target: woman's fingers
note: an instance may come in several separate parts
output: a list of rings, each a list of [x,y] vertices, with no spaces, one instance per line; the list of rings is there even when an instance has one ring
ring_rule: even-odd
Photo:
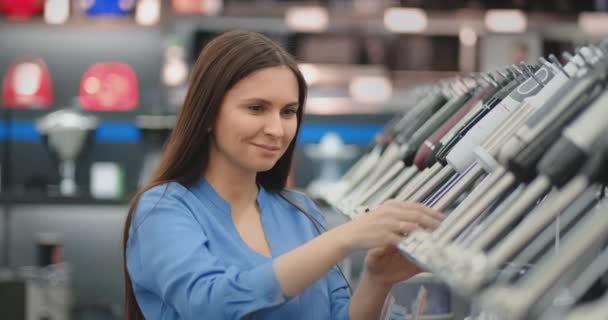
[[[410,208],[414,208],[421,211],[430,216],[434,217],[435,219],[442,220],[444,219],[444,215],[440,213],[440,212],[425,205],[421,203],[413,202],[401,202],[401,206]]]
[[[387,208],[397,219],[401,221],[405,220],[416,224],[423,228],[430,229],[436,229],[443,219],[443,215],[433,209],[429,208],[422,204],[416,203],[411,203],[393,200],[386,202]]]
[[[427,229],[433,229],[437,228],[441,221],[433,216],[429,215],[422,211],[410,208],[397,210],[394,217],[399,221],[407,222],[412,223],[422,228]]]
[[[410,222],[405,221],[401,221],[399,224],[399,234],[403,236],[407,235],[408,234],[412,231],[418,228],[419,228],[418,224]]]
[[[403,240],[403,236],[394,234],[391,234],[389,239],[389,243],[392,245],[397,246]]]
[[[418,211],[419,210],[416,211],[411,211],[413,216],[413,218],[417,224],[419,224],[422,228],[429,229],[436,229],[442,221],[424,212]]]
[[[378,259],[385,255],[389,250],[389,249],[395,247],[391,245],[385,245],[383,246],[372,248],[367,252],[367,255],[371,257],[371,258]]]

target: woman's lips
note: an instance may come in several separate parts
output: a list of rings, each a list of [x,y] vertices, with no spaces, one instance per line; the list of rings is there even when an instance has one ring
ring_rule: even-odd
[[[252,143],[253,145],[263,149],[267,151],[274,152],[279,151],[281,147],[277,146],[261,144]]]

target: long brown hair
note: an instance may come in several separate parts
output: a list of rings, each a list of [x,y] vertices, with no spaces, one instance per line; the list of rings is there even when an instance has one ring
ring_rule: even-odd
[[[215,38],[207,44],[198,57],[193,67],[190,79],[190,86],[173,130],[165,145],[159,165],[149,182],[137,192],[131,201],[123,231],[123,270],[125,279],[126,319],[137,320],[144,318],[135,298],[131,280],[126,265],[126,249],[132,217],[141,195],[150,188],[169,182],[178,182],[185,186],[190,186],[199,179],[207,167],[210,147],[209,128],[213,125],[225,95],[237,82],[258,70],[270,67],[285,66],[291,69],[297,79],[299,90],[296,134],[285,153],[269,171],[258,173],[257,180],[266,190],[277,192],[284,188],[286,183],[298,133],[301,124],[307,89],[306,83],[293,58],[279,45],[270,39],[258,33],[239,31],[230,31]]]

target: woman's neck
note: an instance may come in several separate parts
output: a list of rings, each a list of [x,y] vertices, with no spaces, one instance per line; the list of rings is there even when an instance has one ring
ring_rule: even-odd
[[[236,170],[227,166],[225,161],[209,161],[206,171],[203,175],[212,186],[216,192],[234,208],[236,207],[240,208],[248,206],[255,203],[258,192],[258,187],[256,181],[257,172],[245,172]]]

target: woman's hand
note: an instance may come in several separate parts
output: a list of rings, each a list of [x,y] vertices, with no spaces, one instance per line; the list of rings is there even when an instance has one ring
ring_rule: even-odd
[[[364,272],[366,272],[369,279],[379,284],[384,285],[391,286],[396,283],[407,279],[423,271],[416,265],[401,255],[397,247],[390,245],[369,250],[364,261]]]
[[[377,248],[391,245],[396,246],[401,240],[406,235],[413,230],[420,228],[429,229],[435,229],[444,217],[438,212],[419,203],[414,203],[395,200],[389,200],[371,211],[350,222],[337,227],[337,231],[341,232],[340,239],[344,240],[347,246],[352,250]]]

